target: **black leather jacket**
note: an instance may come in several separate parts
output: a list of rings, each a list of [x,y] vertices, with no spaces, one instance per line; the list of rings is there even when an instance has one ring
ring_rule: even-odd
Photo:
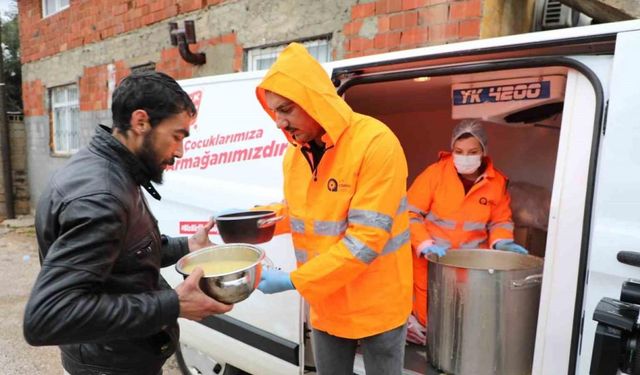
[[[167,358],[175,351],[178,335],[179,300],[175,290],[161,287],[159,269],[174,263],[188,251],[187,237],[170,239],[160,235],[155,219],[149,210],[140,185],[159,199],[159,195],[151,185],[141,162],[104,127],[99,127],[88,147],[75,154],[66,165],[56,173],[41,197],[36,210],[36,230],[42,266],[26,307],[24,319],[24,336],[31,345],[60,345],[63,365],[71,375],[98,374],[158,374]]]

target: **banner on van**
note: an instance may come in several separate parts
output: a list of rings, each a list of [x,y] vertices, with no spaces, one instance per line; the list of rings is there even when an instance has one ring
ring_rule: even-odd
[[[200,227],[204,227],[207,223],[206,221],[179,221],[179,234],[186,235],[195,234]],[[215,235],[220,234],[215,229],[211,229],[208,234]]]

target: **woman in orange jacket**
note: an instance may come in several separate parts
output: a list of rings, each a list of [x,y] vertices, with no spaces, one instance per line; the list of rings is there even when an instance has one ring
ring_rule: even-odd
[[[258,288],[265,293],[276,293],[294,289],[309,303],[315,364],[320,375],[352,374],[356,347],[360,344],[367,374],[402,374],[407,319],[411,312],[412,284],[412,264],[406,194],[407,165],[401,145],[393,133],[380,121],[353,111],[337,93],[325,69],[299,44],[293,43],[282,52],[256,90],[258,100],[290,142],[283,161],[285,203],[275,208],[286,217],[276,228],[279,232],[286,226],[290,229],[298,268],[290,273],[272,269],[263,270]]]
[[[425,331],[427,310],[427,264],[426,255],[433,253],[443,257],[448,249],[461,249],[488,248],[526,254],[527,250],[513,241],[513,223],[511,219],[510,199],[507,189],[507,178],[494,167],[491,159],[487,156],[487,136],[480,122],[476,120],[463,120],[453,129],[451,143],[451,152],[441,152],[439,160],[431,165],[416,178],[408,192],[411,242],[413,251],[414,287],[413,313],[408,322],[408,340],[418,343],[426,343]]]

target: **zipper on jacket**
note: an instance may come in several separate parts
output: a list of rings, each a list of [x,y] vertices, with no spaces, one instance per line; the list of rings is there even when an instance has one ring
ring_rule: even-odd
[[[323,151],[320,155],[319,161],[316,162],[314,159],[314,155],[315,155],[309,146],[305,146],[301,147],[301,151],[310,166],[313,177],[313,181],[316,182],[317,178],[318,167],[320,163],[323,158],[322,156],[329,150],[335,146],[331,146],[323,149]]]
[[[479,189],[481,185],[485,183],[486,179],[484,175],[480,175],[474,184],[465,195],[465,197],[468,197],[474,191]]]
[[[315,182],[317,179],[317,169],[314,165],[314,161],[312,157],[312,156],[309,155],[310,153],[309,147],[305,146],[301,148],[301,151],[303,155],[308,163],[310,167],[314,180]]]

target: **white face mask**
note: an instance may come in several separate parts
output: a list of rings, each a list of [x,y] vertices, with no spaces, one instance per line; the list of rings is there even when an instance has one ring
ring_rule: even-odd
[[[473,173],[481,166],[482,155],[465,155],[453,154],[453,158],[454,164],[458,172],[459,173],[464,175]]]

